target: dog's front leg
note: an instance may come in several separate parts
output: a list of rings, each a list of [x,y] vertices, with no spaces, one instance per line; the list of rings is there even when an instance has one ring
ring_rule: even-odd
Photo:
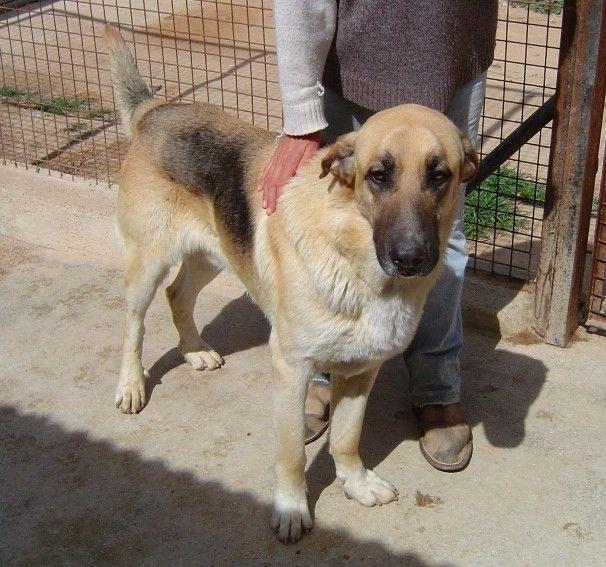
[[[366,506],[382,505],[397,499],[397,491],[391,484],[381,478],[373,471],[365,468],[360,458],[358,450],[367,400],[378,372],[377,368],[366,373],[346,378],[339,376],[331,375],[331,407],[330,450],[335,462],[337,478],[342,482],[346,497],[354,499]]]
[[[279,539],[284,542],[296,542],[301,536],[303,531],[311,530],[313,524],[307,502],[305,475],[306,458],[304,440],[305,442],[304,408],[307,386],[311,372],[300,366],[296,367],[283,359],[274,336],[272,338],[273,390],[274,420],[276,439],[276,483],[273,513],[271,523],[272,528],[277,530]]]

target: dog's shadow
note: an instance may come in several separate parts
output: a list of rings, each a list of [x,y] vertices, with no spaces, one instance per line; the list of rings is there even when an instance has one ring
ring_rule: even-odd
[[[215,318],[201,330],[201,337],[223,356],[226,356],[265,344],[269,339],[270,327],[264,315],[254,304],[247,294],[243,295],[227,304]],[[152,394],[155,387],[161,384],[164,376],[173,369],[186,363],[177,348],[172,348],[156,361],[148,371],[148,376],[146,383],[149,398]]]
[[[500,337],[466,330],[465,345],[461,359],[462,381],[461,400],[472,428],[482,425],[486,437],[492,446],[503,449],[517,447],[525,438],[525,424],[529,409],[538,396],[546,379],[546,368],[541,361],[504,349],[496,349]],[[407,398],[408,377],[402,355],[384,363],[369,400],[365,418],[360,450],[363,461],[368,468],[376,468],[398,445],[407,440],[417,440],[419,432]],[[268,341],[270,327],[262,313],[245,294],[225,306],[214,320],[205,327],[200,335],[222,355],[229,355],[262,345]],[[324,444],[308,467],[307,477],[310,501],[313,507],[321,492],[334,481],[334,465],[328,452],[325,435]],[[148,381],[150,394],[168,372],[184,362],[181,356],[175,347],[167,352],[150,368]]]
[[[497,449],[507,449],[519,446],[525,438],[526,419],[531,406],[537,398],[546,380],[547,369],[541,361],[506,349],[496,348],[500,337],[466,329],[464,349],[461,358],[461,401],[472,429],[482,426],[488,442]],[[365,466],[372,469],[381,463],[398,446],[405,440],[418,440],[420,433],[408,399],[408,374],[401,354],[384,364],[369,399],[360,446],[360,453]],[[334,481],[334,465],[328,451],[327,439],[308,469],[307,478],[309,490],[310,504],[314,505],[321,492]],[[423,459],[419,451],[417,457]]]

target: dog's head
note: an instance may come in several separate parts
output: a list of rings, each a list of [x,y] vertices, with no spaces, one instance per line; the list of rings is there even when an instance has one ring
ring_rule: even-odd
[[[451,231],[461,196],[460,184],[473,177],[478,165],[478,156],[465,136],[442,113],[417,105],[403,105],[374,114],[359,131],[339,137],[322,160],[322,176],[332,174],[345,191],[350,191],[361,213],[371,225],[377,258],[383,271],[390,276],[410,277],[427,275],[434,269]]]

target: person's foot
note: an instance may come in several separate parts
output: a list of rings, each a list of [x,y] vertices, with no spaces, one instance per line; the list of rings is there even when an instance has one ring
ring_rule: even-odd
[[[442,471],[453,472],[463,470],[470,462],[473,450],[473,445],[471,429],[459,403],[444,405],[429,405],[421,407],[413,406],[413,410],[418,419],[423,434],[419,441],[420,450],[427,461],[435,468]]]
[[[309,384],[305,406],[305,423],[306,427],[305,444],[311,443],[321,437],[328,428],[329,420],[330,384],[327,382],[315,380],[311,380]]]

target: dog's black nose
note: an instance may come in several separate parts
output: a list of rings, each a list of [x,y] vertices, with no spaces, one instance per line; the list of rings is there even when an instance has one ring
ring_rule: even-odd
[[[424,244],[400,243],[394,245],[390,254],[390,258],[399,271],[403,273],[415,273],[427,260],[429,255],[427,248]]]

